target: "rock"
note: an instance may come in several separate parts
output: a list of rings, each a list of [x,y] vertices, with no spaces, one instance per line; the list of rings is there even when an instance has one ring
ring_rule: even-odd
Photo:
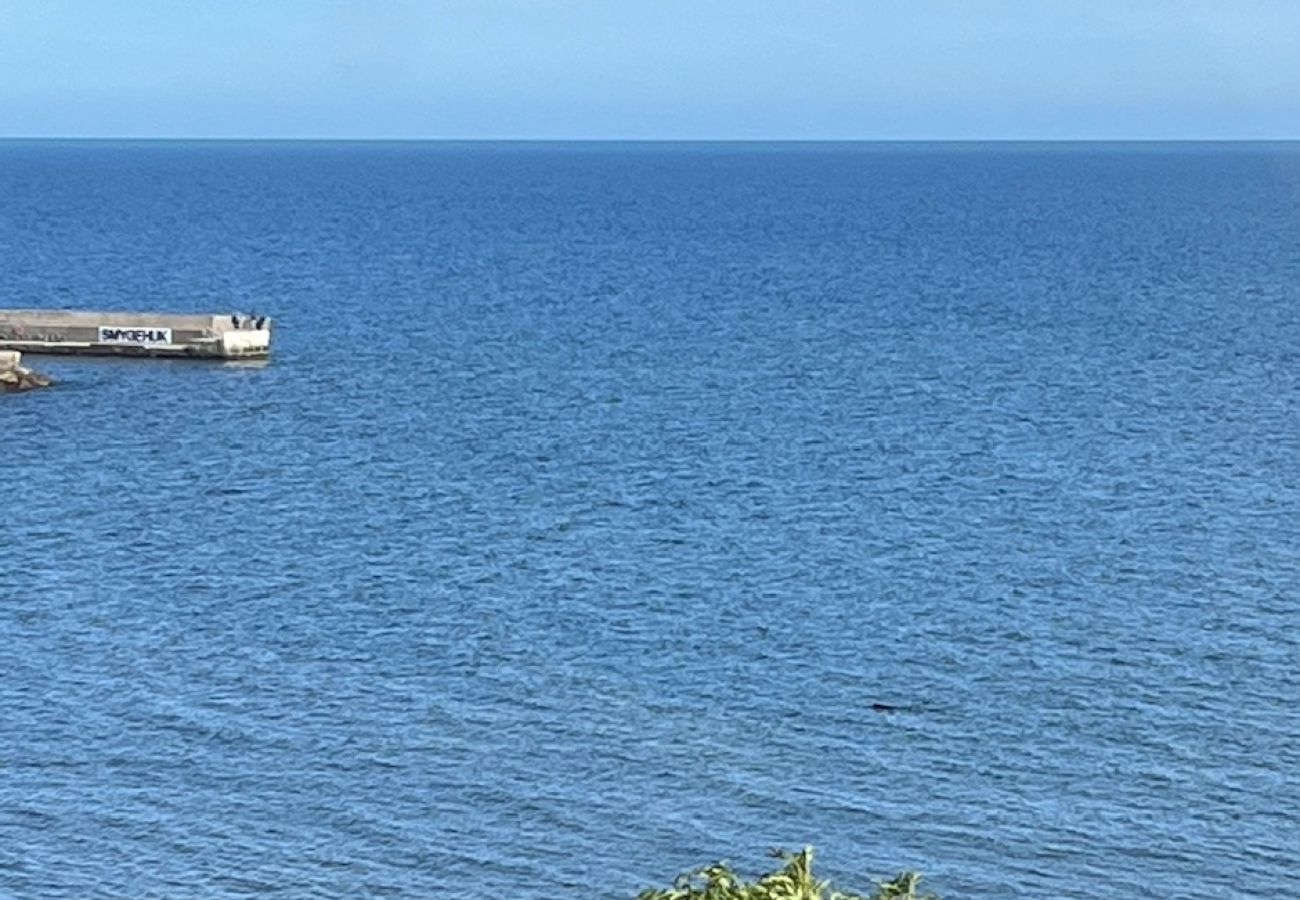
[[[37,388],[50,386],[53,382],[49,377],[20,366],[21,355],[15,352],[0,353],[0,391],[5,392],[23,391]]]
[[[37,388],[50,386],[53,382],[49,377],[24,368],[17,368],[5,371],[0,371],[0,391],[12,392],[29,390]]]

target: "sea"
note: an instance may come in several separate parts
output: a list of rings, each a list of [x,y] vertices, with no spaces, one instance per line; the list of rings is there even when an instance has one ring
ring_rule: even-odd
[[[911,869],[944,898],[1300,897],[1300,143],[440,143],[0,141],[0,306],[244,313],[271,316],[274,354],[263,364],[27,357],[58,386],[0,400],[0,898],[625,898],[721,858],[749,875],[769,869],[768,848],[816,847],[818,872],[849,889]]]

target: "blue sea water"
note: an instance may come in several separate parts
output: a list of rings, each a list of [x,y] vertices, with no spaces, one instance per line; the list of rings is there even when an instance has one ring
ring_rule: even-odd
[[[0,306],[262,311],[276,318],[275,357],[266,365],[31,358],[59,387],[0,399],[0,897],[623,897],[718,857],[758,871],[768,846],[817,845],[826,874],[856,886],[910,866],[947,898],[1300,897],[1300,145],[313,144],[0,142]]]

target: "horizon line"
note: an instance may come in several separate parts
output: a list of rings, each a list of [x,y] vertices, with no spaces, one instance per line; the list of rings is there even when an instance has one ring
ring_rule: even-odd
[[[777,137],[485,137],[397,137],[375,136],[362,137],[294,136],[127,136],[105,135],[0,135],[0,141],[21,142],[110,142],[165,143],[169,142],[216,143],[501,143],[536,144],[542,143],[627,144],[975,144],[1128,144],[1299,143],[1300,136],[1284,137],[809,137],[805,138]]]

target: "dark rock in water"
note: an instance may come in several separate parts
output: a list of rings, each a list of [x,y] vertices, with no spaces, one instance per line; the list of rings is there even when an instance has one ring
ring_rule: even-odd
[[[15,392],[50,386],[53,382],[49,377],[20,366],[16,366],[8,369],[0,369],[0,392]]]

